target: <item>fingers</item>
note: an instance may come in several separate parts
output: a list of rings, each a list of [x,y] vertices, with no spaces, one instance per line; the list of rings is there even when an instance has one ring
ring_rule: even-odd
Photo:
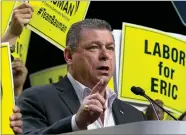
[[[89,105],[89,110],[92,112],[97,112],[101,114],[103,111],[104,110],[100,108],[96,105],[92,104]]]
[[[17,106],[16,105],[13,109],[13,114],[14,115],[10,116],[10,126],[13,130],[15,133],[20,133],[21,134],[22,133],[22,129],[21,128],[23,124],[22,120],[21,122],[22,116],[22,114],[20,112],[20,108]]]
[[[17,66],[12,68],[14,73],[27,73],[25,68],[22,66]]]
[[[91,99],[93,100],[88,100],[86,104],[90,106],[93,105],[98,107],[99,108],[99,112],[100,110],[103,111],[103,107],[101,103],[97,100],[95,99]]]
[[[23,64],[23,61],[19,59],[15,58],[13,62],[12,63],[12,68],[19,67],[25,66]]]
[[[24,3],[15,8],[15,9],[19,9],[30,8],[33,13],[34,11],[33,7],[29,4],[30,3],[25,2]]]
[[[21,120],[16,120],[18,121],[11,121],[10,123],[10,127],[22,127],[23,123]]]
[[[31,8],[24,8],[22,9],[14,9],[14,13],[21,14],[28,14],[32,15],[33,10],[32,12]]]
[[[92,90],[92,93],[90,94],[93,94],[101,91],[104,87],[104,80],[102,78],[95,86]]]
[[[17,18],[17,23],[21,24],[25,24],[25,25],[29,23],[30,21],[30,19],[24,18],[20,18],[18,15],[17,17],[16,20]]]
[[[22,129],[19,127],[13,127],[13,131],[17,134],[22,134]]]
[[[103,107],[104,109],[105,107],[105,99],[103,98],[104,97],[99,94],[100,93],[95,93],[95,94],[87,96],[86,98],[89,100],[93,100],[92,99],[98,100]]]
[[[17,106],[16,105],[13,109],[13,113],[20,113],[20,108]]]
[[[32,18],[32,15],[33,9],[31,5],[27,3],[24,3],[15,8],[13,13],[13,17],[12,21],[18,24],[22,24],[20,25],[23,26],[23,24],[27,24],[29,23],[31,18]]]
[[[10,116],[10,121],[20,120],[22,118],[22,114],[20,113],[15,113]]]

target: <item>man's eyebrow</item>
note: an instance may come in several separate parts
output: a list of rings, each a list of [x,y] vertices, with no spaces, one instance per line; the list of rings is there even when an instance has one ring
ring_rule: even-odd
[[[93,41],[88,44],[92,44],[103,45],[100,41],[99,41]],[[110,42],[105,45],[115,45],[114,42]]]

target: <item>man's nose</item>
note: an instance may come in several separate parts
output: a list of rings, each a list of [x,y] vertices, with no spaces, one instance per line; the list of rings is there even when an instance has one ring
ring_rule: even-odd
[[[101,49],[100,54],[100,60],[104,60],[105,61],[109,59],[109,54],[107,50],[108,49],[103,48],[105,49]]]

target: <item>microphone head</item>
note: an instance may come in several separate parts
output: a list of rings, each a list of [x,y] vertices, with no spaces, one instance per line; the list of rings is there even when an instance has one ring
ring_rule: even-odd
[[[145,94],[145,92],[142,88],[133,86],[132,85],[131,90],[134,94],[144,96]]]

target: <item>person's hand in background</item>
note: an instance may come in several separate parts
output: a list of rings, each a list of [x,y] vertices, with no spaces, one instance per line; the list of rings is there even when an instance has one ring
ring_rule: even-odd
[[[15,8],[12,15],[11,21],[9,25],[9,27],[5,34],[2,38],[2,42],[9,42],[10,46],[14,45],[17,39],[21,34],[23,30],[24,25],[27,25],[30,21],[30,20],[32,17],[32,12],[34,11],[32,7],[29,3],[25,2],[26,3],[23,3]]]
[[[22,92],[23,88],[28,72],[27,68],[25,67],[23,63],[19,58],[15,58],[13,62],[12,63],[13,78],[14,86],[14,90],[16,94],[16,96],[19,96]]]
[[[157,120],[157,118],[151,105],[150,104],[147,108],[146,115],[148,120]],[[165,119],[164,118],[164,111],[156,105],[155,104],[155,108],[160,119],[161,120]],[[164,104],[163,101],[162,101],[158,99],[156,99],[155,102],[162,107],[163,107]]]
[[[22,114],[20,112],[20,108],[17,106],[16,105],[13,109],[13,113],[10,117],[10,126],[16,135],[17,134],[22,134],[22,124],[23,126],[22,118]]]

